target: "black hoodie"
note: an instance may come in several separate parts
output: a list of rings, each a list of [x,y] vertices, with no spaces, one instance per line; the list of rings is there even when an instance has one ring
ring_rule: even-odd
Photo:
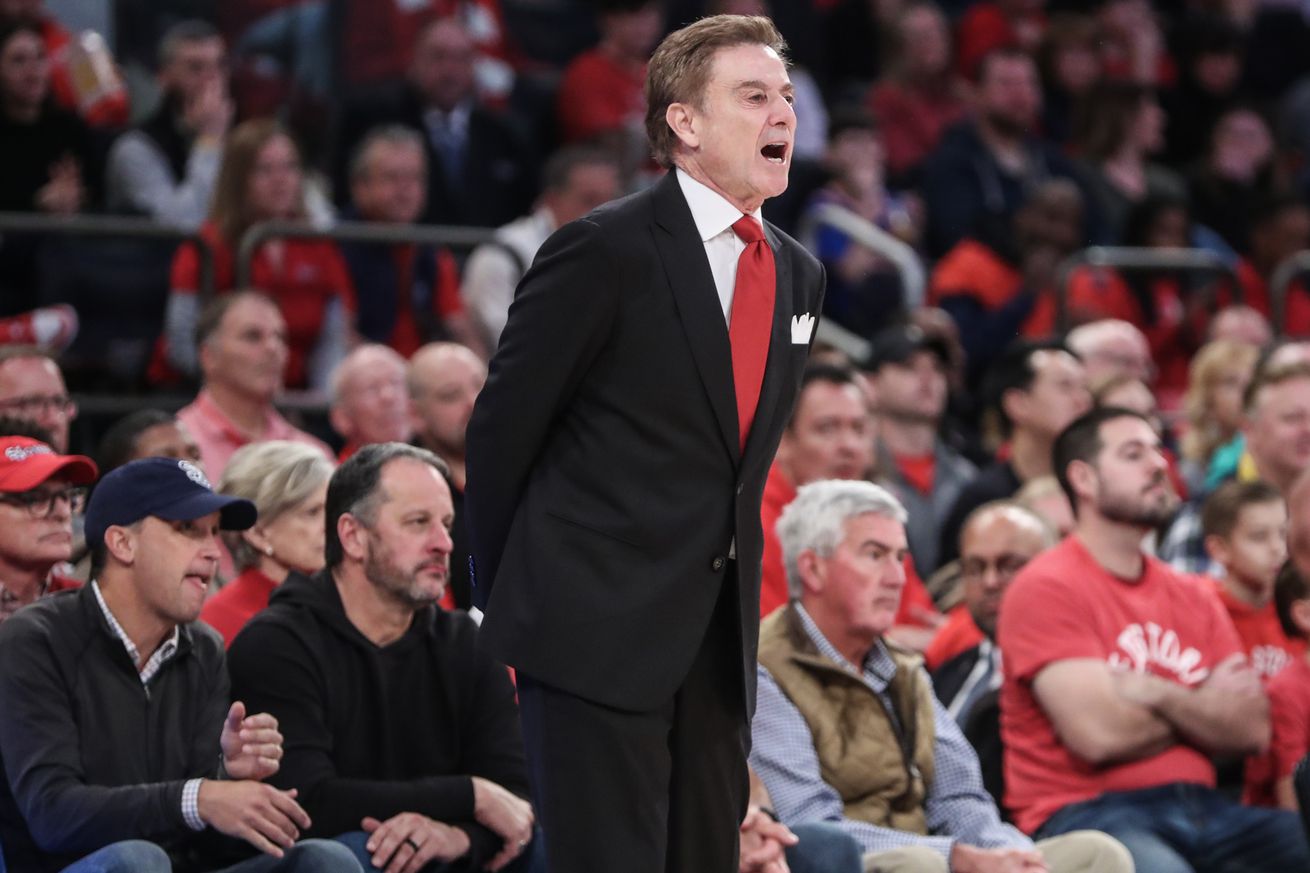
[[[273,593],[269,607],[249,622],[227,651],[234,700],[244,700],[248,711],[273,713],[284,737],[284,758],[271,783],[300,791],[298,799],[314,822],[307,836],[332,837],[359,829],[365,815],[384,821],[400,812],[415,812],[464,829],[471,838],[471,850],[458,869],[479,870],[503,845],[498,835],[475,822],[471,776],[481,776],[521,796],[527,796],[526,763],[513,688],[505,668],[481,651],[476,624],[463,611],[447,612],[432,606],[419,611],[406,635],[386,647],[375,646],[347,618],[335,582],[326,571],[311,578],[293,574]]]

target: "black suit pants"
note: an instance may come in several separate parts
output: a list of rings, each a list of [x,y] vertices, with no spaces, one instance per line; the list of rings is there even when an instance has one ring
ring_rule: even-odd
[[[534,804],[544,832],[549,873],[737,873],[740,828],[749,796],[746,758],[750,747],[742,677],[736,573],[727,573],[711,622],[692,667],[672,699],[653,711],[633,712],[614,709],[540,683],[520,673],[518,689]]]

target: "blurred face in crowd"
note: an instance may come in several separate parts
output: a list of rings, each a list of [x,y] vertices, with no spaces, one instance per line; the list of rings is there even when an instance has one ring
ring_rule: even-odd
[[[1101,449],[1092,464],[1077,461],[1070,464],[1070,478],[1083,501],[1089,502],[1096,512],[1107,520],[1145,529],[1159,526],[1171,519],[1180,502],[1167,476],[1167,465],[1159,438],[1150,424],[1137,418],[1124,416],[1101,423],[1099,431]]]
[[[1225,308],[1216,315],[1210,325],[1209,336],[1211,340],[1229,339],[1260,348],[1272,339],[1272,331],[1267,319],[1258,311],[1251,307],[1242,305],[1233,305]]]
[[[875,129],[853,127],[842,131],[831,138],[827,151],[826,161],[831,172],[855,194],[881,190],[883,186],[883,171],[885,155],[880,137]]]
[[[1147,233],[1146,245],[1153,248],[1185,248],[1189,246],[1190,217],[1187,211],[1180,207],[1169,207],[1160,210],[1155,216]]]
[[[602,16],[601,25],[604,35],[603,39],[617,51],[621,58],[646,61],[660,36],[663,25],[663,15],[660,3],[652,2],[635,10],[611,12]]]
[[[1038,350],[1031,355],[1031,366],[1035,376],[1027,390],[1017,389],[1008,392],[1004,399],[1007,415],[1017,429],[1025,430],[1043,441],[1051,441],[1070,423],[1091,408],[1091,396],[1088,389],[1085,369],[1077,358],[1063,350]]]
[[[39,425],[51,435],[51,447],[61,454],[67,451],[70,423],[77,415],[77,408],[68,395],[64,380],[57,364],[48,358],[36,356],[10,359],[0,363],[0,414],[13,416]]]
[[[1236,109],[1222,116],[1215,127],[1212,136],[1211,161],[1212,169],[1223,178],[1249,184],[1274,156],[1274,141],[1268,126],[1256,112],[1248,109]]]
[[[14,583],[15,573],[44,575],[57,563],[71,559],[73,537],[72,518],[75,510],[80,510],[84,488],[76,488],[65,474],[57,474],[29,491],[16,494],[0,493],[0,583]]]
[[[347,439],[362,445],[392,441],[406,442],[412,434],[409,401],[406,383],[406,367],[404,359],[388,347],[375,345],[357,349],[343,362],[337,389],[337,398],[331,414],[333,426]]]
[[[199,447],[194,438],[182,423],[175,421],[151,426],[142,431],[136,438],[133,454],[128,461],[152,457],[166,457],[186,460],[203,470]]]
[[[1053,75],[1062,90],[1073,95],[1082,95],[1090,91],[1102,77],[1101,61],[1092,42],[1079,39],[1068,41],[1056,49],[1051,62]]]
[[[1228,576],[1249,592],[1252,598],[1263,604],[1272,596],[1274,584],[1280,569],[1287,558],[1288,513],[1284,501],[1280,499],[1261,503],[1251,503],[1240,508],[1232,531],[1226,536],[1212,535],[1206,538],[1206,547],[1214,558],[1227,569]]]
[[[327,481],[304,500],[267,521],[261,519],[254,529],[243,534],[260,553],[286,570],[311,575],[322,569],[325,563],[325,533],[324,522]],[[272,546],[272,555],[266,555],[265,546]]]
[[[374,519],[365,529],[367,548],[364,564],[365,575],[383,598],[417,609],[438,601],[444,593],[449,571],[449,558],[453,545],[450,535],[454,514],[451,492],[443,476],[430,465],[411,458],[396,458],[382,468],[379,484],[383,496]]]
[[[1222,429],[1228,432],[1235,432],[1241,425],[1243,418],[1243,396],[1252,376],[1249,367],[1231,366],[1220,372],[1210,388],[1209,403],[1210,415]]]
[[[1198,55],[1193,62],[1192,69],[1193,77],[1203,90],[1213,95],[1228,95],[1237,88],[1242,69],[1242,60],[1237,52],[1208,52]]]
[[[960,570],[965,604],[976,625],[989,638],[994,639],[1001,598],[1009,583],[1023,566],[1046,547],[1047,537],[1038,520],[1025,511],[1014,507],[1000,507],[977,514],[961,533],[960,550]]]
[[[156,620],[170,626],[194,621],[198,616],[217,571],[221,552],[218,537],[220,515],[216,512],[193,520],[169,521],[150,516],[129,527],[111,526],[106,533],[106,544],[119,562],[130,565],[132,577],[130,588],[132,599]]]
[[[415,428],[425,446],[441,457],[463,458],[465,449],[465,433],[475,400],[486,380],[487,370],[479,358],[466,348],[452,343],[420,350],[411,361],[409,379],[415,419]]]
[[[247,181],[246,192],[252,214],[262,219],[287,219],[295,217],[299,212],[303,180],[300,156],[293,142],[285,135],[279,134],[270,138],[259,150]]]
[[[23,30],[15,33],[0,47],[0,100],[5,108],[29,112],[40,107],[48,91],[50,67],[44,44],[38,35],[30,31]]]
[[[1164,427],[1159,415],[1158,404],[1153,393],[1147,385],[1137,380],[1129,380],[1104,393],[1101,397],[1100,405],[1126,408],[1142,415],[1150,420],[1157,433],[1161,433]]]
[[[1299,205],[1289,205],[1251,231],[1251,258],[1257,266],[1265,270],[1271,270],[1295,253],[1310,247],[1310,208]]]
[[[936,77],[949,68],[951,45],[949,30],[945,16],[933,5],[926,3],[917,3],[903,13],[900,22],[901,56],[906,72],[911,79]]]
[[[43,0],[0,0],[0,20],[9,21],[34,21],[38,20],[42,11]]]
[[[727,199],[744,213],[752,213],[767,199],[783,193],[787,187],[797,118],[792,106],[793,88],[783,61],[773,49],[758,43],[718,48],[713,56],[709,78],[699,103],[672,103],[665,114],[681,143],[676,156],[680,168]]]
[[[1248,449],[1254,459],[1261,476],[1281,489],[1287,487],[1310,465],[1310,377],[1293,377],[1262,387],[1256,395],[1243,427]]]
[[[225,314],[219,326],[200,349],[200,361],[207,385],[217,384],[242,396],[270,402],[281,387],[289,352],[286,325],[278,307],[260,298],[247,296],[233,304]]]
[[[826,637],[844,654],[867,650],[894,625],[906,579],[904,566],[908,551],[904,525],[894,519],[871,512],[847,518],[843,526],[844,535],[831,556],[823,557],[812,551],[802,552],[798,557],[798,566],[803,582],[802,603]]]
[[[1112,324],[1096,323],[1091,333],[1079,337],[1075,334],[1071,342],[1079,353],[1086,368],[1089,382],[1096,383],[1115,375],[1124,375],[1150,383],[1154,373],[1154,364],[1146,337],[1136,328],[1125,321]]]
[[[423,30],[415,43],[410,68],[410,80],[429,105],[448,112],[473,94],[475,49],[473,40],[463,26],[451,19],[440,19]]]
[[[184,103],[194,99],[205,89],[222,83],[227,73],[227,61],[224,41],[218,37],[204,39],[180,41],[162,68],[160,75],[162,87],[181,98]]]
[[[856,384],[841,384],[817,379],[804,386],[791,421],[783,435],[778,454],[778,462],[796,487],[824,479],[860,479],[867,474],[873,463],[873,440],[872,421],[863,391]]]
[[[1147,155],[1154,154],[1163,149],[1165,142],[1164,136],[1167,117],[1155,96],[1148,96],[1142,100],[1135,115],[1129,132],[1133,145]]]
[[[979,112],[986,122],[1001,135],[1011,138],[1018,138],[1033,130],[1042,107],[1041,93],[1037,70],[1032,60],[1020,55],[1002,54],[985,59],[981,69],[978,87]]]
[[[597,207],[619,196],[620,190],[619,170],[616,164],[605,162],[579,163],[570,170],[564,183],[558,190],[543,193],[543,202],[554,217],[557,225],[561,226],[584,216]]]
[[[1060,255],[1073,252],[1083,244],[1083,210],[1082,197],[1075,185],[1063,180],[1053,180],[1042,185],[1019,210],[1014,219],[1016,243],[1024,252],[1039,248],[1047,248]]]
[[[425,205],[427,180],[426,159],[420,144],[377,140],[369,147],[363,172],[351,181],[354,204],[365,220],[393,223],[412,223],[418,219]]]
[[[914,352],[905,362],[885,362],[874,376],[874,389],[878,404],[878,413],[892,419],[923,423],[936,423],[944,412],[947,396],[947,379],[945,362],[933,351],[922,349]]]

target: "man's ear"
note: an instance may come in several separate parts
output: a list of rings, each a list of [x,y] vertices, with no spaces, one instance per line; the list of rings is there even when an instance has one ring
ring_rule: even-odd
[[[357,561],[363,561],[366,555],[368,535],[367,529],[357,517],[350,513],[344,513],[337,519],[337,534],[345,556]]]
[[[1204,537],[1203,543],[1206,551],[1212,560],[1218,564],[1226,566],[1231,558],[1231,553],[1225,538],[1215,534],[1211,534]]]
[[[694,149],[698,147],[700,142],[699,129],[695,112],[691,106],[681,103],[671,103],[666,110],[666,122],[681,142],[689,148]]]
[[[119,563],[129,566],[134,565],[137,542],[136,533],[126,526],[112,525],[106,529],[104,536],[104,542],[106,550]]]
[[[801,578],[803,590],[808,593],[818,594],[824,590],[826,579],[826,565],[813,549],[805,549],[797,557],[798,572]]]
[[[1096,492],[1098,488],[1098,478],[1094,467],[1090,463],[1080,460],[1074,460],[1066,467],[1068,479],[1076,495],[1083,497]]]
[[[1300,631],[1303,636],[1310,639],[1310,598],[1304,598],[1293,601],[1290,605],[1289,612],[1294,624]]]

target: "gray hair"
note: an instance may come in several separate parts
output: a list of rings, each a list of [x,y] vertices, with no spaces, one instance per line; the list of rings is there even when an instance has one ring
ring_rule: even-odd
[[[784,510],[777,524],[776,531],[781,544],[790,598],[798,599],[803,589],[798,564],[800,553],[810,550],[823,557],[830,557],[845,536],[845,524],[849,519],[866,514],[880,515],[904,524],[908,517],[905,508],[886,488],[861,480],[820,480],[801,487],[796,497]]]
[[[294,508],[310,497],[330,479],[335,466],[319,449],[301,443],[279,440],[273,440],[243,446],[234,453],[224,471],[217,490],[222,493],[251,500],[256,506],[260,522],[267,522]],[[238,569],[244,570],[258,564],[260,553],[237,531],[223,532],[224,540]]]
[[[370,171],[371,151],[377,144],[386,144],[396,146],[407,146],[416,148],[422,157],[426,168],[426,155],[423,138],[416,129],[400,124],[389,124],[372,128],[365,135],[352,152],[348,167],[349,179],[353,182],[363,177]]]

